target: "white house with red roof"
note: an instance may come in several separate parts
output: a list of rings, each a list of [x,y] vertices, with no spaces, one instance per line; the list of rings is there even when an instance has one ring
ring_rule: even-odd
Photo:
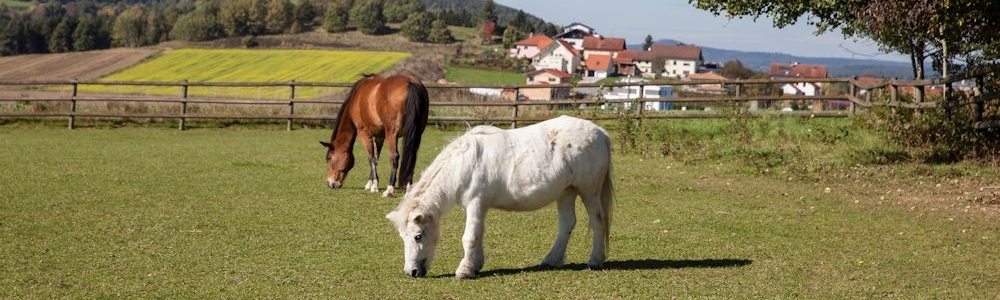
[[[702,52],[700,47],[682,44],[670,45],[654,44],[646,51],[641,51],[637,53],[635,61],[635,66],[644,77],[667,77],[682,78],[691,74],[695,74],[704,60],[702,56]]]
[[[602,78],[606,78],[613,73],[614,67],[611,55],[599,54],[593,54],[585,63],[585,77]]]
[[[789,63],[772,63],[769,67],[769,76],[773,79],[802,78],[812,79],[815,78],[827,78],[828,74],[827,67],[823,65],[808,65],[795,62]],[[798,83],[786,83],[781,86],[783,93],[787,95],[795,95],[812,96],[821,95],[822,91],[822,83],[800,82]]]
[[[563,40],[569,42],[573,47],[579,51],[583,51],[583,39],[587,36],[600,36],[594,29],[581,23],[575,22],[563,27],[563,32],[553,37],[557,40]]]
[[[543,49],[555,41],[555,40],[545,35],[540,34],[536,34],[516,42],[515,47],[509,50],[510,57],[532,59]]]
[[[535,70],[552,69],[558,70],[572,74],[581,66],[581,53],[568,42],[561,40],[557,40],[550,44],[539,52],[532,61],[532,65]]]

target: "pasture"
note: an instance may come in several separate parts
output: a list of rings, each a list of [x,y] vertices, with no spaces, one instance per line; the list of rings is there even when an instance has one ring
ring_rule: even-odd
[[[871,134],[858,130],[834,144],[825,141],[816,128],[850,128],[849,120],[761,121],[781,138],[757,138],[742,144],[715,121],[648,121],[644,124],[662,133],[639,140],[674,141],[678,145],[642,146],[656,151],[621,151],[617,142],[613,157],[616,191],[609,256],[604,271],[585,270],[590,241],[582,206],[577,204],[579,222],[569,245],[566,269],[534,270],[552,244],[557,224],[554,206],[530,213],[491,212],[486,219],[485,247],[486,263],[478,280],[454,281],[453,274],[460,258],[464,216],[459,208],[444,217],[439,252],[427,278],[412,279],[402,273],[402,242],[385,216],[399,201],[362,191],[367,171],[361,145],[354,146],[359,161],[341,190],[326,189],[323,150],[317,141],[329,139],[329,129],[301,129],[286,133],[283,126],[262,125],[178,131],[172,128],[141,127],[65,129],[61,126],[13,123],[0,127],[0,298],[37,299],[64,298],[348,298],[359,299],[600,298],[660,299],[671,298],[903,298],[994,299],[1000,292],[1000,225],[993,190],[998,187],[997,169],[969,164],[931,165],[917,163],[875,164],[850,162],[846,157],[884,147]],[[459,130],[427,127],[417,167],[421,171]],[[602,123],[615,140],[621,136],[615,122]],[[761,153],[779,153],[787,161],[760,160]],[[704,138],[702,143],[672,136],[675,132]],[[730,151],[739,147],[757,147],[758,151]],[[657,154],[669,147],[669,157]]]
[[[116,73],[103,77],[101,81],[162,81],[177,82],[185,80],[195,82],[288,82],[292,80],[299,82],[354,82],[366,73],[378,73],[409,57],[410,53],[394,52],[367,51],[290,50],[285,49],[178,49],[169,51]],[[191,87],[188,95],[195,97],[237,97],[257,99],[289,99],[289,90],[286,85],[270,88],[241,88]],[[102,86],[81,86],[81,92],[126,94],[181,95],[177,87]],[[314,98],[343,88],[311,87],[297,87],[296,98]]]

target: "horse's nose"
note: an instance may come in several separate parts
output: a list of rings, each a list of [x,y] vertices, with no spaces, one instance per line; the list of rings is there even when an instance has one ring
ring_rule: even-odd
[[[342,185],[342,183],[337,181],[328,181],[327,184],[329,188],[334,189],[340,188]]]
[[[417,278],[418,276],[418,270],[415,269],[411,271],[410,276],[414,278]]]

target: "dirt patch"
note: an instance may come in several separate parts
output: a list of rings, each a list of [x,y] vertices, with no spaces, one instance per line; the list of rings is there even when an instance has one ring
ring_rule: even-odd
[[[133,65],[161,51],[154,49],[117,48],[106,50],[53,54],[43,54],[0,57],[0,80],[15,81],[56,81],[77,79],[78,80],[93,80]]]

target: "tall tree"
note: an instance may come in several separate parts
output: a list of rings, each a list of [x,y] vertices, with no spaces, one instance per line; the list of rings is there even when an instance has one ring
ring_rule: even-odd
[[[57,25],[49,39],[49,51],[53,53],[60,53],[72,51],[72,32],[75,26],[75,21],[69,17],[64,17],[61,22]]]
[[[653,39],[651,35],[647,35],[644,40],[643,46],[642,50],[646,50],[646,51],[650,50],[653,44]]]
[[[265,28],[267,33],[274,34],[278,34],[288,30],[293,20],[293,4],[288,0],[268,0],[266,4],[266,13]]]
[[[115,19],[112,31],[112,40],[114,45],[129,47],[139,47],[144,45],[144,29],[146,21],[144,8],[141,5],[137,4],[131,6],[120,14]]]
[[[306,31],[312,28],[315,24],[315,20],[318,14],[316,8],[310,0],[300,0],[294,10],[294,22],[293,26],[297,25],[299,29],[293,32],[297,32]]]
[[[323,29],[330,33],[342,32],[347,30],[349,16],[346,9],[339,5],[332,4],[328,6],[323,23]]]
[[[350,11],[350,18],[360,32],[370,35],[380,34],[385,31],[386,19],[383,13],[383,4],[381,0],[361,0],[355,4]]]
[[[429,34],[429,41],[433,43],[450,43],[454,41],[454,38],[451,33],[447,26],[446,22],[443,19],[439,18],[432,22],[431,27]]]
[[[428,42],[430,37],[430,30],[432,26],[433,18],[430,14],[424,11],[420,11],[412,14],[401,24],[400,30],[402,35],[406,37],[411,41],[420,42]]]
[[[81,19],[74,30],[72,37],[73,41],[73,49],[76,51],[87,51],[99,49],[101,43],[99,39],[101,27],[100,21],[92,17],[86,17]]]

